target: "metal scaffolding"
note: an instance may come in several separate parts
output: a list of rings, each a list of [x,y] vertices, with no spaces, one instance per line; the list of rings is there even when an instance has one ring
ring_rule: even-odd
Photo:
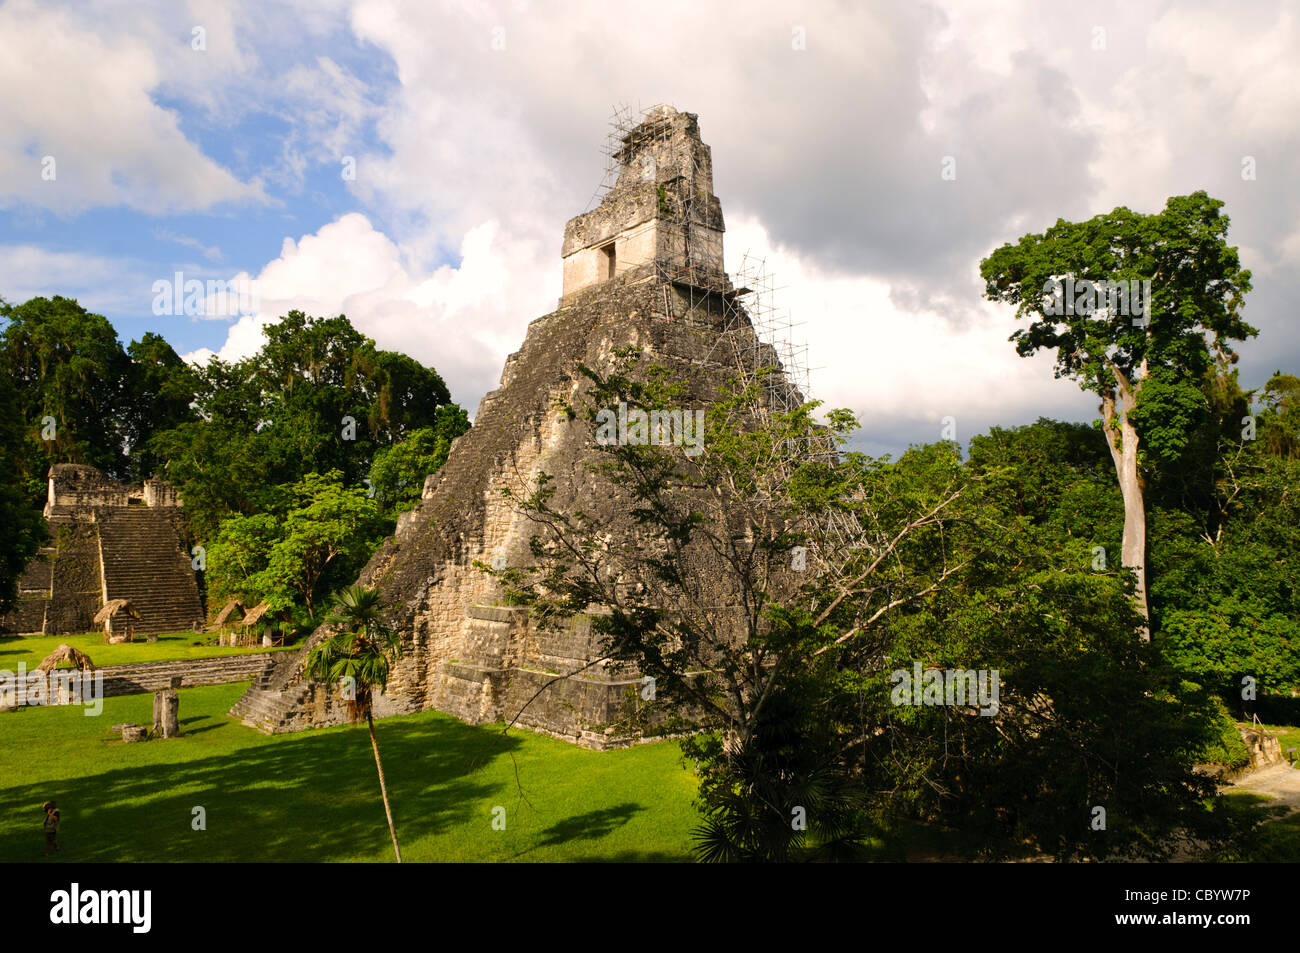
[[[619,263],[630,278],[656,277],[663,286],[662,312],[658,319],[685,323],[701,330],[705,349],[700,362],[736,376],[742,386],[755,386],[762,397],[753,408],[762,426],[770,423],[773,416],[798,410],[810,399],[810,368],[806,341],[795,332],[798,325],[780,299],[777,283],[764,258],[745,253],[731,277],[722,269],[700,261],[698,229],[706,227],[708,208],[700,206],[713,198],[711,189],[700,189],[699,182],[705,175],[693,150],[677,157],[691,160],[673,176],[663,177],[656,168],[633,168],[633,162],[645,162],[648,155],[663,155],[675,129],[669,115],[656,106],[641,111],[622,104],[614,108],[604,149],[605,170],[594,199],[603,199],[629,176],[658,182],[660,211],[656,227],[670,231],[672,240],[658,242],[654,260]],[[852,552],[870,546],[853,506],[831,509],[808,527],[811,547],[822,570],[839,576]],[[828,433],[791,441],[784,456],[791,471],[809,461],[833,464],[839,452]]]
[[[674,155],[674,161],[688,160],[670,176],[653,166],[654,156],[664,156],[675,130],[673,114],[656,105],[642,111],[621,103],[613,108],[603,149],[604,173],[594,197],[602,200],[623,183],[651,181],[658,183],[660,211],[656,226],[669,237],[658,239],[655,257],[647,261],[619,261],[620,274],[630,278],[655,277],[663,283],[662,319],[690,324],[706,331],[707,351],[701,362],[739,373],[743,383],[762,387],[766,412],[789,413],[808,401],[810,372],[807,343],[795,335],[796,324],[778,298],[779,288],[764,259],[746,253],[731,278],[723,268],[703,259],[701,230],[708,228],[712,190],[700,186],[712,173],[700,168],[697,152],[688,149]],[[824,458],[834,452],[823,442],[800,450]]]

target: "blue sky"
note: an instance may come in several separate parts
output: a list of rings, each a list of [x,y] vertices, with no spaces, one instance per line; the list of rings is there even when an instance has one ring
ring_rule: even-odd
[[[0,297],[64,293],[112,319],[124,341],[155,330],[193,360],[255,351],[262,326],[294,306],[315,314],[346,313],[362,331],[437,368],[471,414],[534,318],[554,309],[560,282],[559,247],[565,221],[585,209],[602,172],[601,149],[612,105],[668,103],[699,114],[728,228],[728,263],[747,251],[765,257],[810,354],[813,396],[860,413],[865,450],[893,450],[938,437],[943,417],[957,417],[959,437],[1044,416],[1089,420],[1096,402],[1052,375],[1048,359],[1021,360],[1006,339],[1015,327],[1008,309],[982,301],[977,261],[1005,240],[1122,205],[1152,213],[1170,196],[1203,188],[1227,202],[1235,242],[1255,277],[1246,317],[1264,333],[1241,347],[1243,382],[1258,386],[1275,367],[1300,372],[1300,338],[1289,305],[1300,289],[1300,75],[1300,20],[1284,3],[1100,3],[1068,8],[1020,0],[855,5],[755,3],[742,15],[728,4],[664,1],[648,21],[642,5],[615,3],[206,2],[3,3],[0,20]],[[180,271],[187,278],[256,280],[257,314],[202,318],[152,314],[153,284]],[[45,156],[55,158],[55,180],[41,179]],[[945,158],[955,160],[955,181],[939,176]]]

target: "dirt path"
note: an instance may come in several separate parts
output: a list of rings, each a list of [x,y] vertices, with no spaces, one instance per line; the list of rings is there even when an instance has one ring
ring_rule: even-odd
[[[1286,807],[1288,814],[1300,811],[1300,771],[1287,764],[1283,763],[1269,766],[1247,775],[1228,785],[1225,790],[1253,793],[1276,799],[1268,805]]]

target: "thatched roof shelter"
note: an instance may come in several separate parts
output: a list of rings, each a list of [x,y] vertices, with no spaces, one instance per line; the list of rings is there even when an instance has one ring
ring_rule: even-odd
[[[210,628],[218,629],[239,622],[245,615],[246,610],[242,602],[231,597],[217,615],[211,624]]]
[[[64,662],[71,662],[74,667],[82,671],[94,671],[95,667],[89,656],[66,644],[61,644],[38,665],[37,670],[48,673]]]
[[[106,602],[94,617],[93,624],[103,625],[106,642],[134,641],[134,624],[142,618],[132,603],[125,599],[114,599]],[[151,636],[149,641],[153,641],[155,637]]]
[[[268,622],[280,614],[272,610],[268,602],[263,601],[247,613],[237,625],[245,627],[250,627],[257,624],[265,616],[269,615]]]
[[[293,617],[288,609],[273,609],[264,600],[251,610],[235,625],[238,632],[236,639],[246,644],[251,644],[250,640],[255,639],[260,632],[264,645],[282,644],[287,635],[286,630]],[[275,634],[275,626],[282,628],[279,634]]]
[[[93,624],[99,625],[124,613],[128,618],[138,621],[141,617],[129,599],[114,599],[106,602],[93,618]]]
[[[269,604],[263,601],[245,614],[238,624],[245,627],[251,626],[257,623],[269,610]]]

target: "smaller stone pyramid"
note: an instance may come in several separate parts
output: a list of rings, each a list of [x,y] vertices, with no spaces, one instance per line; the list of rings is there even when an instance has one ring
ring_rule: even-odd
[[[160,480],[147,481],[140,487],[118,483],[88,464],[55,464],[49,472],[49,493],[44,512],[52,538],[26,567],[20,581],[20,605],[0,623],[7,630],[25,634],[66,634],[92,631],[95,613],[112,600],[129,600],[141,617],[133,631],[142,636],[202,626],[203,612],[194,573],[180,543],[180,501],[173,487]]]

